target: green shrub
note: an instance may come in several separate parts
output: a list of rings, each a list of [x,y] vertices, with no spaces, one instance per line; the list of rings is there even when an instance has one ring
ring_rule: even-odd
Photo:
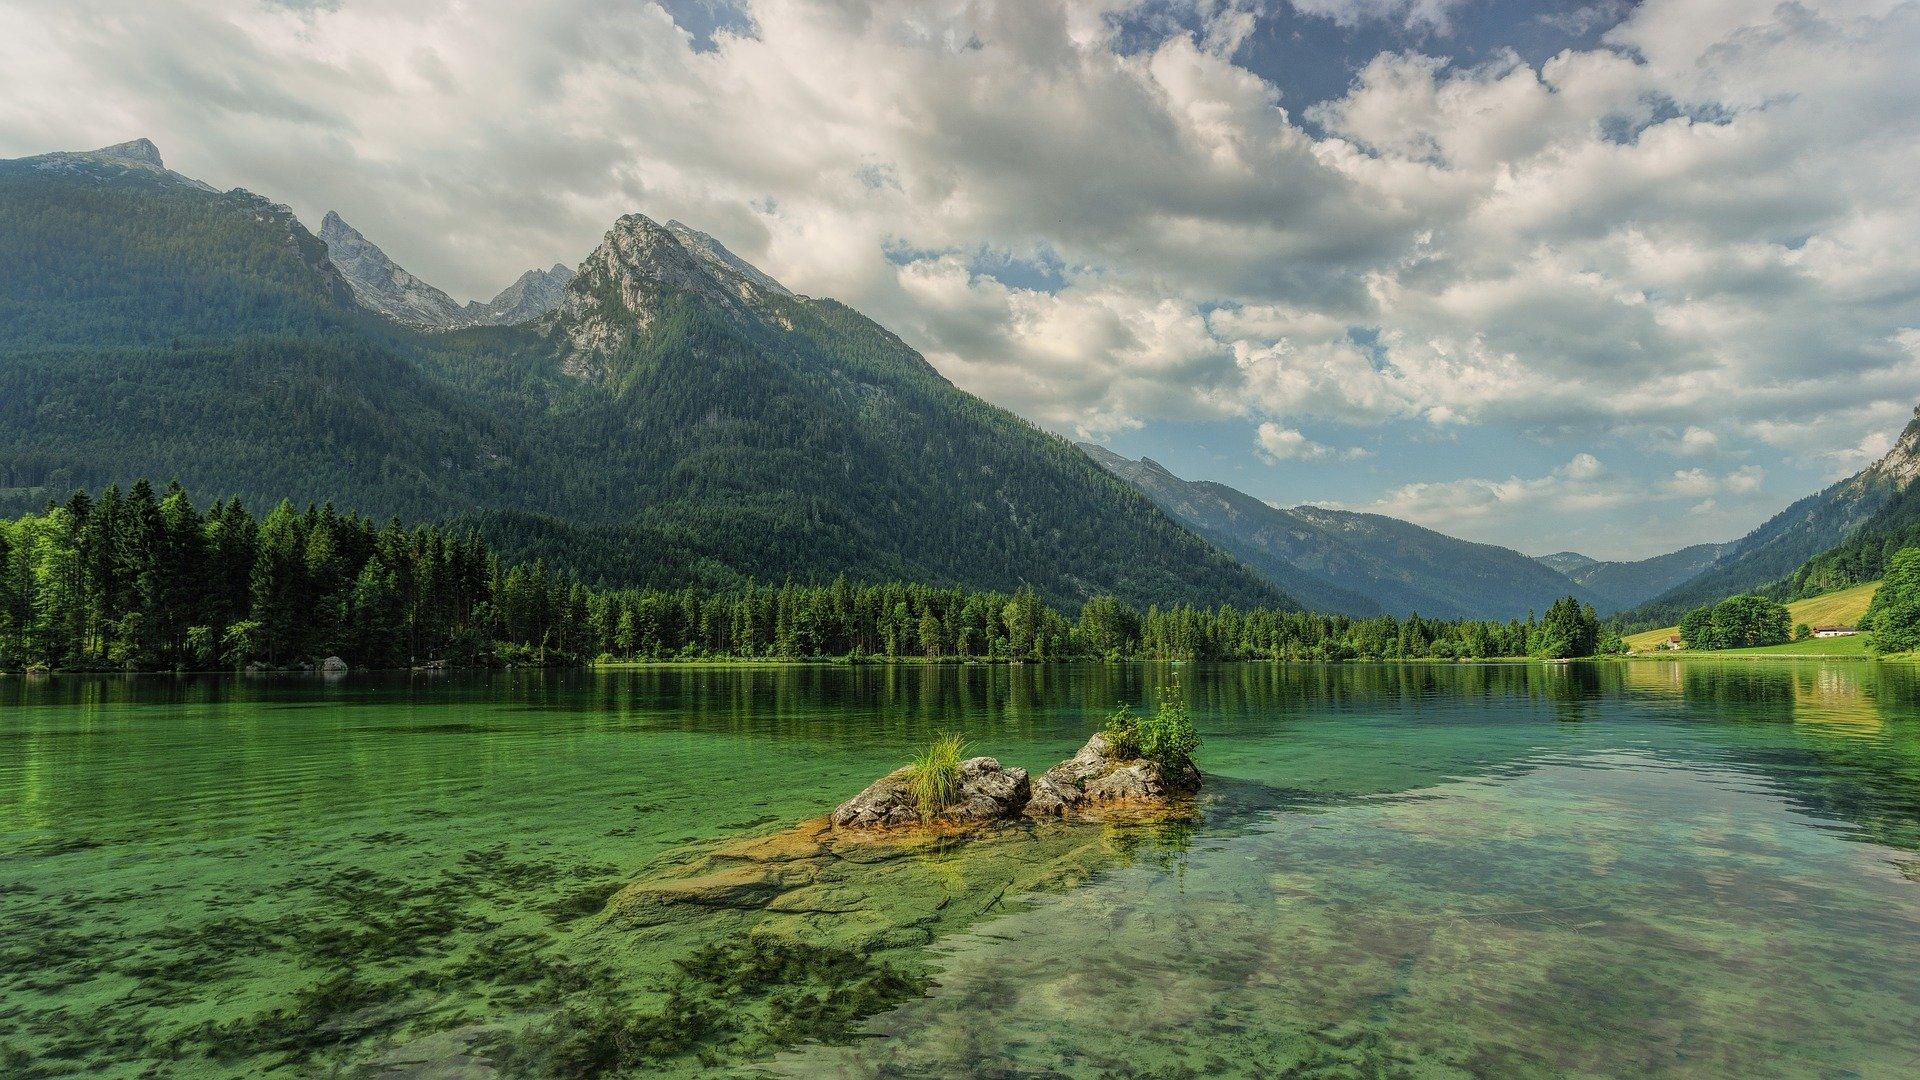
[[[945,734],[936,738],[909,763],[908,788],[916,800],[923,816],[931,816],[951,803],[957,791],[959,765],[964,758],[967,745],[959,735]]]
[[[1122,759],[1139,757],[1141,752],[1140,739],[1140,720],[1124,702],[1106,721],[1102,728],[1102,732],[1113,755]]]
[[[1154,714],[1139,719],[1138,747],[1140,755],[1164,767],[1176,767],[1190,759],[1199,744],[1197,732],[1183,700],[1177,696],[1179,688],[1176,683],[1161,699]]]

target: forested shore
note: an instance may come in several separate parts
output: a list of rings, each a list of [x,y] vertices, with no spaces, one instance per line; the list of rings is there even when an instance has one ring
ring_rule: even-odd
[[[600,660],[939,660],[1046,661],[1078,659],[1269,660],[1560,658],[1613,650],[1592,612],[1569,599],[1555,604],[1542,618],[1504,622],[1349,617],[1288,610],[1182,606],[1135,608],[1108,597],[1089,598],[1070,614],[1027,588],[1010,594],[898,583],[752,584],[726,592],[594,588],[542,564],[507,565],[471,532],[431,525],[382,524],[327,506],[280,505],[258,518],[237,498],[199,508],[177,484],[161,492],[145,481],[88,495],[0,524],[0,670],[297,670],[333,656],[360,668],[577,664]]]

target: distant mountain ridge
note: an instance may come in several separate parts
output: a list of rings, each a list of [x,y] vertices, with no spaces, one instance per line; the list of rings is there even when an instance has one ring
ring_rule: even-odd
[[[253,502],[336,502],[376,516],[470,520],[509,562],[536,555],[604,584],[723,587],[758,582],[905,581],[1007,591],[1030,588],[1057,605],[1109,594],[1129,603],[1293,607],[1290,598],[1183,527],[1063,440],[956,388],[897,336],[836,301],[796,296],[701,232],[632,214],[619,220],[563,288],[552,270],[524,283],[530,321],[443,330],[417,320],[447,311],[370,243],[342,255],[357,283],[288,209],[246,192],[221,193],[166,171],[149,143],[0,163],[0,374],[0,512],[37,510],[74,492],[147,476]],[[384,297],[413,319],[371,311]]]
[[[562,263],[547,269],[530,269],[488,303],[456,302],[448,294],[401,268],[387,254],[332,210],[324,214],[319,237],[327,247],[329,255],[353,289],[356,300],[368,309],[410,326],[437,330],[527,322],[545,315],[559,305],[574,272]]]
[[[1671,553],[1635,561],[1604,561],[1574,552],[1560,552],[1535,558],[1606,599],[1599,609],[1604,614],[1633,607],[1694,578],[1712,566],[1731,545],[1708,543],[1691,546]]]
[[[1131,460],[1091,443],[1080,447],[1099,464],[1147,494],[1154,502],[1312,608],[1360,616],[1383,613],[1448,618],[1510,619],[1544,611],[1553,601],[1570,594],[1588,603],[1602,598],[1549,567],[1512,549],[1461,540],[1391,517],[1309,506],[1280,509],[1225,484],[1181,479],[1151,459]]]

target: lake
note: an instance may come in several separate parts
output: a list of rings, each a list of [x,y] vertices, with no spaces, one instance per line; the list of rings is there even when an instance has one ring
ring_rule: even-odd
[[[1568,665],[1119,665],[999,667],[732,667],[302,679],[0,678],[0,1075],[31,1076],[466,1076],[736,1070],[745,1075],[1400,1076],[1908,1076],[1920,1066],[1920,668],[1852,663],[1642,661]],[[964,732],[975,751],[1038,770],[1070,754],[1118,702],[1148,707],[1165,692],[1185,695],[1200,726],[1207,795],[1191,822],[1054,826],[836,867],[832,885],[755,910],[692,906],[672,917],[622,915],[620,888],[822,813],[942,731]]]

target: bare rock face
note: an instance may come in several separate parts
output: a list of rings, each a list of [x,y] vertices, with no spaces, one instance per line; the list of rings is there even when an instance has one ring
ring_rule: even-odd
[[[1017,818],[1030,800],[1031,788],[1027,771],[1018,767],[1003,767],[996,759],[982,756],[970,759],[960,764],[958,789],[955,800],[938,815],[939,820],[957,823],[975,823]]]
[[[1096,732],[1074,756],[1050,769],[1032,785],[1034,793],[1024,812],[1029,817],[1065,817],[1100,804],[1162,802],[1197,792],[1201,775],[1189,759],[1171,770],[1147,759],[1120,757],[1103,734]]]
[[[1031,787],[1026,769],[1002,766],[996,759],[982,756],[966,760],[958,767],[958,783],[953,802],[925,821],[906,781],[910,770],[904,767],[884,776],[835,810],[830,819],[836,828],[891,828],[917,824],[968,825],[1017,819],[1029,801]]]
[[[838,807],[830,817],[836,828],[889,828],[920,823],[920,814],[917,802],[909,792],[907,784],[908,768],[902,767],[884,776]]]

